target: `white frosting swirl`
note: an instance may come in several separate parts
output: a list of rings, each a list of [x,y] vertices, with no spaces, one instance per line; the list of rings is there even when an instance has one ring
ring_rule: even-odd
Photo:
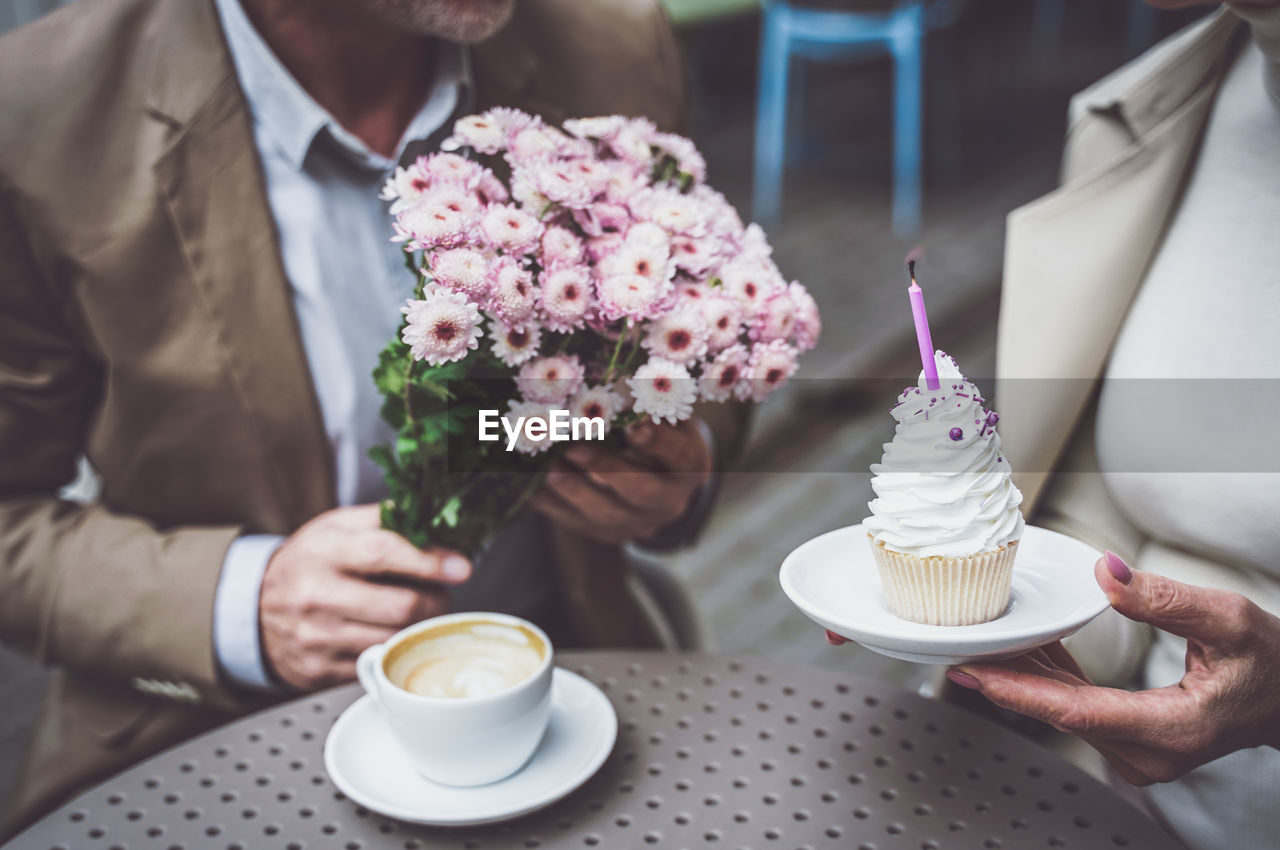
[[[904,389],[891,413],[898,422],[893,440],[885,445],[882,463],[871,465],[873,488],[877,497],[868,504],[873,515],[863,522],[868,532],[890,550],[917,556],[965,557],[997,549],[1021,538],[1024,522],[1019,507],[1023,497],[1011,480],[1011,469],[1001,453],[1001,441],[994,428],[997,416],[983,407],[983,399],[973,384],[965,380],[953,358],[938,350],[935,355],[941,387],[930,391],[922,370],[917,386]]]

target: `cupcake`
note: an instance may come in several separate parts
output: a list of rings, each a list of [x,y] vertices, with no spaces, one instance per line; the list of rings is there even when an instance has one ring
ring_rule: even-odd
[[[869,504],[872,515],[864,521],[889,610],[903,619],[934,625],[969,625],[1001,617],[1008,605],[1013,562],[1024,525],[1019,507],[1023,497],[1011,480],[1011,471],[995,429],[998,415],[984,408],[981,394],[962,375],[953,358],[938,350],[935,354],[940,389],[929,391],[923,371],[916,386],[906,388],[891,412],[897,422],[893,441],[884,445],[883,461],[871,466],[876,497]]]

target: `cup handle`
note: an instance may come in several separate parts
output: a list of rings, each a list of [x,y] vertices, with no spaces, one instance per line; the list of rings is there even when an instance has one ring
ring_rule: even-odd
[[[369,647],[358,656],[356,667],[357,677],[364,691],[373,698],[375,702],[380,702],[376,676],[376,668],[381,662],[385,648],[384,644],[376,644]]]

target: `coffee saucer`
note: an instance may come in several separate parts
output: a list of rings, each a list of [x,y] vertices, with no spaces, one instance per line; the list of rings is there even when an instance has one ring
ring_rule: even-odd
[[[1046,529],[1027,526],[1019,543],[1013,570],[1010,605],[1002,616],[989,622],[966,626],[938,626],[909,622],[891,613],[885,604],[878,571],[862,524],[826,533],[801,545],[787,557],[779,573],[783,591],[800,610],[819,625],[888,657],[920,663],[946,665],[975,661],[993,661],[1010,658],[1073,633],[1100,615],[1110,604],[1094,579],[1093,568],[1101,554],[1083,542]]]
[[[465,788],[441,785],[420,776],[403,756],[376,703],[366,694],[345,710],[330,730],[324,749],[325,767],[333,783],[353,802],[377,813],[403,821],[433,826],[463,826],[497,822],[533,812],[566,796],[595,774],[612,750],[617,736],[617,718],[611,702],[595,685],[575,673],[560,668],[554,669],[551,716],[545,734],[529,761],[514,775],[489,785]]]

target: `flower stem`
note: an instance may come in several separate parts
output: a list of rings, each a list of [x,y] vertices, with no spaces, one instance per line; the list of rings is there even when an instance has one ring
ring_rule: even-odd
[[[604,384],[608,385],[612,383],[614,378],[614,370],[626,335],[625,331],[620,333],[612,353],[606,372]]]

